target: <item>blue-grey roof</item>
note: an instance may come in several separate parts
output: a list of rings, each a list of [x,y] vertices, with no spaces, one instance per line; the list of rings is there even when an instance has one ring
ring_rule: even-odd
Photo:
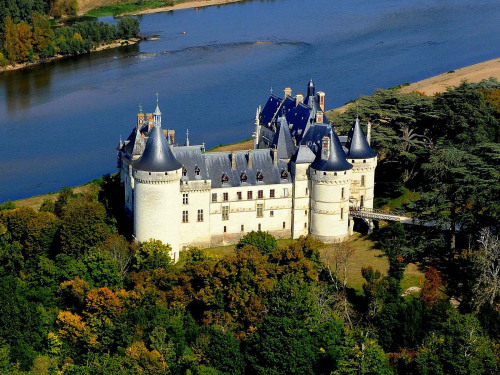
[[[279,130],[275,134],[273,142],[277,150],[279,159],[290,159],[295,152],[296,148],[291,136],[289,126],[287,122],[285,117],[279,117],[277,122]]]
[[[261,185],[285,183],[291,183],[291,178],[288,169],[288,164],[282,160],[278,160],[278,165],[274,166],[270,149],[264,149],[260,150],[251,150],[252,164],[252,168],[248,168],[248,151],[240,151],[234,152],[236,159],[236,164],[233,170],[231,160],[233,154],[230,152],[217,152],[205,154],[205,160],[208,173],[208,178],[211,179],[211,187],[216,188],[238,186]],[[222,177],[225,173],[229,179],[226,183],[222,184]],[[263,177],[262,181],[257,181],[257,172],[261,172]],[[241,181],[242,174],[246,174],[247,178],[246,182]],[[281,177],[282,171],[287,171],[286,179]]]
[[[141,137],[141,135],[136,126],[134,128],[122,147],[122,151],[125,152],[126,156],[132,160],[133,156],[141,155],[144,150],[145,144],[145,139]]]
[[[358,159],[363,159],[372,158],[377,156],[376,152],[373,151],[369,145],[367,140],[363,132],[358,118],[357,118],[348,134],[348,138],[346,144],[346,148],[349,150],[347,154],[347,158]]]
[[[152,129],[150,134],[144,151],[141,157],[134,164],[135,169],[154,172],[164,172],[176,170],[182,167],[180,163],[175,158],[166,139],[161,126],[155,125]]]
[[[350,163],[346,161],[346,156],[343,150],[339,139],[336,133],[332,129],[329,135],[330,140],[330,144],[329,146],[330,150],[328,158],[326,160],[321,157],[321,152],[317,153],[316,160],[311,164],[311,168],[321,171],[343,171],[351,169],[353,167]]]
[[[182,180],[205,180],[209,179],[208,174],[204,153],[202,151],[200,146],[185,146],[181,147],[174,147],[173,150],[175,158],[181,163],[183,167],[186,171],[186,176],[182,176]],[[200,172],[197,176],[196,171],[198,167]]]
[[[310,148],[306,145],[300,145],[298,148],[297,152],[295,153],[291,159],[291,162],[293,162],[297,164],[306,163],[311,163],[315,160],[316,156]]]

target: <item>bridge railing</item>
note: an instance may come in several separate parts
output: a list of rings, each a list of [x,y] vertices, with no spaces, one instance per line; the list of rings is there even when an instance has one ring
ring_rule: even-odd
[[[378,209],[366,208],[362,208],[354,206],[349,207],[350,216],[354,217],[372,219],[391,221],[399,221],[406,220],[411,218],[410,216],[404,213],[396,211],[390,211]]]

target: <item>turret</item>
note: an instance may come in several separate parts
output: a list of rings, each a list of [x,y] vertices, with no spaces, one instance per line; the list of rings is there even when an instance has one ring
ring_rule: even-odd
[[[357,117],[349,133],[346,145],[347,151],[347,160],[353,165],[353,169],[351,191],[351,204],[358,207],[367,208],[373,208],[375,170],[377,163],[377,154],[371,148],[362,130],[359,119]]]
[[[335,132],[332,129],[329,134],[322,139],[321,144],[321,149],[315,160],[310,167],[311,189],[311,224],[310,231],[312,235],[325,242],[335,242],[343,240],[348,236],[349,189],[350,187],[352,165],[347,161],[339,139]]]
[[[179,241],[178,226],[181,220],[180,180],[182,176],[182,166],[176,159],[172,152],[161,127],[161,113],[157,104],[155,115],[155,124],[151,131],[142,155],[133,165],[133,176],[135,181],[134,198],[134,235],[136,240],[140,242],[156,239],[169,244],[172,248],[171,256],[176,262],[179,252]]]

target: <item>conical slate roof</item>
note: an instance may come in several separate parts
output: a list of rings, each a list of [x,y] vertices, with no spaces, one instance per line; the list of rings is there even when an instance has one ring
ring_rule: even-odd
[[[143,154],[134,165],[134,168],[139,170],[155,172],[165,172],[180,169],[182,166],[175,158],[165,137],[162,129],[160,125],[155,125],[152,129]]]
[[[273,140],[273,144],[276,145],[277,150],[279,159],[290,159],[295,151],[295,146],[291,136],[288,124],[285,117],[279,117],[278,120],[279,126],[279,130],[276,134]]]
[[[336,133],[331,130],[329,135],[330,139],[330,151],[328,159],[324,160],[321,156],[322,152],[318,153],[315,161],[311,164],[311,168],[321,171],[344,171],[352,169],[354,167],[346,160],[346,156],[343,150],[339,139]]]
[[[371,148],[363,132],[358,117],[356,119],[350,131],[349,131],[347,140],[346,145],[347,150],[348,148],[347,158],[358,159],[366,159],[375,157],[378,155]]]

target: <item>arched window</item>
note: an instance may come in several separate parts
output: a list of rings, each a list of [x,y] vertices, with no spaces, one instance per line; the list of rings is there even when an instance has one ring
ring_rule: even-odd
[[[240,177],[241,182],[247,182],[248,176],[247,178],[247,174],[243,172]]]
[[[221,181],[223,184],[228,182],[229,180],[229,178],[227,174],[225,173],[223,173],[222,176]]]
[[[198,176],[200,175],[200,169],[196,164],[195,169],[195,175]]]
[[[263,175],[261,171],[258,171],[257,175],[256,176],[257,181],[262,181],[263,179]]]

